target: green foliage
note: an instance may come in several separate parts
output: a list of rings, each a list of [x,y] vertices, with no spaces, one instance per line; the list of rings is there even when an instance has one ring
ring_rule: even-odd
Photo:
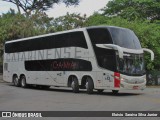
[[[148,48],[154,51],[155,55],[155,59],[154,62],[151,62],[150,60],[150,56],[148,54],[146,55],[145,56],[146,61],[147,69],[158,69],[160,66],[160,60],[159,62],[160,56],[160,25],[155,23],[150,23],[147,21],[142,22],[137,20],[135,21],[129,21],[120,17],[108,17],[98,14],[94,14],[88,18],[86,22],[86,26],[103,25],[113,26],[117,26],[131,29],[132,30],[133,30],[138,37],[141,43],[142,47],[147,48]]]
[[[51,23],[52,18],[47,18],[49,17],[45,14],[40,13],[35,15],[31,15],[30,17],[25,17],[27,16],[23,15],[17,13],[16,14],[14,10],[10,10],[9,12],[0,16],[0,53],[2,57],[3,50],[3,46],[5,41],[7,41],[17,39],[33,36],[39,35],[47,33],[52,32]],[[2,63],[0,59],[0,64]],[[0,58],[1,60],[1,56]]]
[[[16,39],[27,37],[33,36],[46,33],[46,30],[49,28],[50,24],[50,20],[52,20],[45,15],[40,14],[29,16],[31,17],[27,17],[23,15],[15,13],[12,9],[11,11],[6,14],[3,14],[0,18],[0,42],[3,43],[6,41]]]
[[[76,28],[79,28],[84,26],[84,23],[86,19],[86,15],[82,16],[79,15],[81,14],[77,14],[75,13],[71,14],[67,13],[65,16],[61,16],[57,18],[54,19],[52,25],[54,26],[54,30],[57,31],[61,31],[68,30]]]
[[[108,19],[108,17],[106,17],[100,14],[96,13],[93,14],[93,15],[88,18],[87,19],[85,22],[85,26],[90,26],[95,25],[93,26],[97,25],[101,25],[106,24],[106,22]]]
[[[51,9],[54,4],[65,3],[67,7],[68,6],[73,5],[78,5],[80,1],[81,0],[2,0],[4,1],[12,3],[16,5],[19,12],[20,14],[22,9],[24,13],[25,12],[27,15],[31,15],[31,13],[34,14],[32,13],[37,14],[38,12],[42,12],[48,10],[50,7]],[[21,11],[20,9],[21,7]]]
[[[140,20],[145,20],[147,19],[152,21],[156,20],[160,20],[160,1],[158,0],[111,0],[113,1],[109,1],[105,8],[103,9],[104,13],[103,14],[107,16],[119,16],[123,18],[131,21],[139,19]]]

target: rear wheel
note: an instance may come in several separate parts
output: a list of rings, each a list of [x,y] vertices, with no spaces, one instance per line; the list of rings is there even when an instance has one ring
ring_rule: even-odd
[[[26,88],[27,87],[26,78],[27,77],[23,76],[21,78],[20,77],[21,87]]]
[[[17,75],[14,75],[13,78],[13,84],[18,87],[20,86],[20,82]]]
[[[79,88],[78,79],[77,78],[73,76],[72,79],[72,81],[71,86],[74,93],[78,93],[79,92]]]
[[[87,93],[89,94],[93,94],[94,85],[93,81],[89,76],[87,79],[86,85]]]

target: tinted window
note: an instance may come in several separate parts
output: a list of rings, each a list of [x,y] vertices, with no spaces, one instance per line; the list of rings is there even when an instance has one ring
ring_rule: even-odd
[[[144,58],[143,54],[136,54],[138,55],[134,54],[129,54],[129,56],[126,56],[122,59],[118,57],[117,56],[118,60],[117,58],[118,65],[117,67],[119,72],[127,75],[132,75],[132,76],[134,75],[141,76],[145,74],[145,69]]]
[[[116,60],[115,51],[107,49],[99,48],[94,49],[96,50],[95,54],[96,53],[97,60],[100,67],[113,71],[116,71]]]
[[[8,69],[8,63],[4,63],[4,71],[7,71]]]
[[[92,28],[88,29],[88,31],[91,41],[93,45],[98,44],[112,44],[113,43],[111,39],[111,37],[109,31],[105,28],[97,28],[91,29]]]
[[[115,44],[125,48],[134,49],[141,49],[141,46],[139,41],[137,37],[134,33],[134,32],[128,29],[114,28],[110,27],[112,28],[108,28],[112,36],[112,39],[114,43]]]
[[[25,69],[28,71],[91,71],[92,69],[91,62],[85,60],[77,59],[55,59],[53,60],[37,60],[29,61],[25,61]]]
[[[114,71],[116,70],[116,64],[115,51],[113,50],[105,49],[97,47],[96,48],[96,44],[113,44],[112,40],[111,39],[110,34],[106,28],[99,28],[91,29],[92,28],[88,29],[89,37],[90,35],[91,42],[93,46],[93,50],[94,49],[97,60],[99,66],[106,69]]]
[[[21,52],[28,51],[39,50],[55,48],[70,47],[80,47],[88,49],[87,45],[83,32],[70,32],[72,33],[67,33],[56,35],[49,36],[36,38],[30,40],[18,41],[20,42],[7,43],[5,46],[5,52],[8,53]]]

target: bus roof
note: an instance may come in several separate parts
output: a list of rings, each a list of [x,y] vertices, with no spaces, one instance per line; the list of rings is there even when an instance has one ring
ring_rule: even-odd
[[[64,33],[78,31],[82,31],[87,29],[100,28],[115,28],[122,29],[126,29],[128,28],[124,28],[115,26],[106,26],[102,25],[104,26],[93,26],[81,28],[70,30],[63,31],[52,33],[46,34],[35,36],[24,38],[13,40],[7,41],[4,43],[9,43],[21,41],[33,39],[37,38],[50,36],[58,34],[63,34]]]

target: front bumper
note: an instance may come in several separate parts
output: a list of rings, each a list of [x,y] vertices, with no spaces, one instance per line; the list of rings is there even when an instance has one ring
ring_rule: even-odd
[[[120,89],[134,90],[142,90],[146,88],[146,82],[139,84],[131,84],[124,82],[121,81],[120,85]]]

